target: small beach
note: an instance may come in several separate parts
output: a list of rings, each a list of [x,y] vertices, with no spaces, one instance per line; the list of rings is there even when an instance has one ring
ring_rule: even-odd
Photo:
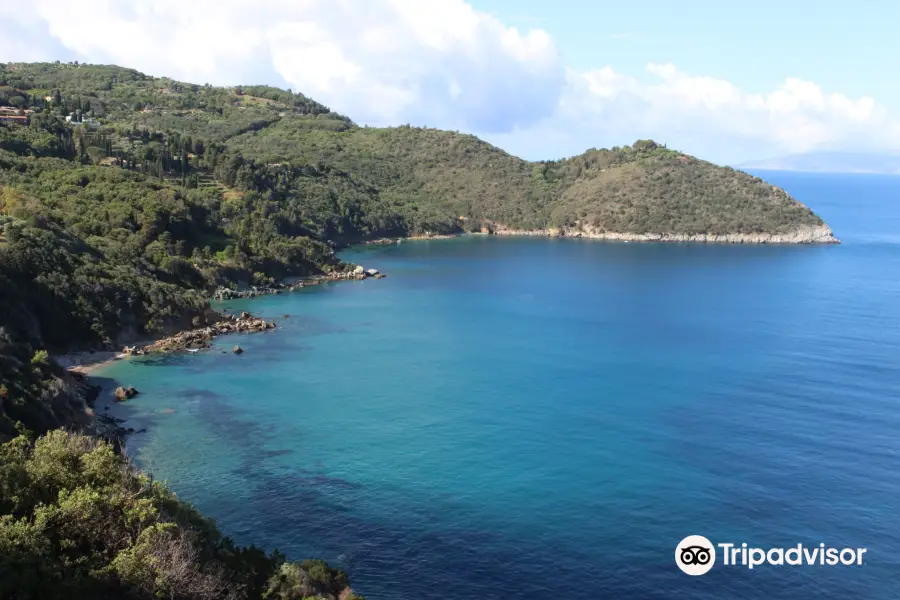
[[[93,374],[95,371],[116,361],[126,357],[128,355],[119,351],[87,351],[70,353],[54,356],[57,363],[69,371],[89,375]]]

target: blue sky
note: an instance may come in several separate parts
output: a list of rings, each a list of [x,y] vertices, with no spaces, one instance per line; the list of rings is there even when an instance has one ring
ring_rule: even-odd
[[[99,0],[89,11],[69,0],[30,0],[28,12],[0,2],[0,61],[53,60],[112,63],[186,81],[224,85],[267,83],[299,90],[364,124],[380,126],[408,123],[471,132],[525,159],[553,159],[578,154],[588,148],[621,145],[648,137],[722,165],[821,150],[884,152],[900,151],[900,80],[891,61],[900,54],[900,37],[894,30],[900,19],[900,3],[890,1],[760,0],[750,3],[727,0],[344,0],[267,0],[248,12],[245,0]]]
[[[473,0],[470,4],[522,29],[541,27],[553,36],[566,63],[579,70],[609,65],[622,72],[637,73],[647,62],[672,63],[685,71],[725,79],[749,90],[766,91],[787,77],[799,77],[851,96],[872,96],[890,108],[900,108],[900,77],[896,77],[896,58],[900,56],[900,3],[888,1],[782,0],[755,0],[751,3],[728,0],[552,0]]]

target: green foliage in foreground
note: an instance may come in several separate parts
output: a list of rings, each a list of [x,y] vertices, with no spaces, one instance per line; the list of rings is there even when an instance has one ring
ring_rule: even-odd
[[[34,441],[20,436],[0,447],[0,598],[15,600],[132,599],[211,600],[337,598],[347,586],[346,574],[319,561],[290,563],[278,552],[267,554],[258,548],[237,546],[219,533],[213,522],[202,517],[195,509],[177,499],[165,486],[132,469],[109,445],[84,436],[56,430]]]

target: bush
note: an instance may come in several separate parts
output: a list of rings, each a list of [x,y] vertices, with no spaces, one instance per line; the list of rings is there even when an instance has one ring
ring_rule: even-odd
[[[14,599],[39,598],[48,600],[82,598],[117,600],[159,598],[178,600],[214,600],[336,598],[346,587],[346,578],[320,561],[311,561],[311,572],[275,553],[268,556],[252,548],[237,547],[191,507],[180,502],[163,485],[132,469],[108,444],[83,436],[55,430],[33,442],[21,436],[0,446],[0,597]],[[265,591],[256,583],[260,577],[269,582]]]

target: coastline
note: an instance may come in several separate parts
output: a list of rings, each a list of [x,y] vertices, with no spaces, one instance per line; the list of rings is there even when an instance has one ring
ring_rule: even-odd
[[[357,242],[346,247],[377,245],[384,245],[399,244],[404,242],[437,240],[448,239],[453,239],[467,235],[471,235],[471,233],[465,232],[445,234],[418,234],[409,236],[387,237]]]
[[[706,244],[746,244],[751,245],[774,244],[814,244],[825,245],[841,243],[828,225],[798,227],[792,231],[784,233],[737,233],[715,234],[704,233],[698,234],[672,233],[629,233],[602,231],[591,227],[581,227],[533,229],[516,229],[494,224],[477,232],[463,231],[451,234],[422,234],[405,237],[378,238],[353,244],[358,246],[399,244],[403,242],[414,241],[451,239],[473,235],[487,235],[506,236],[586,239],[615,242],[685,243]]]
[[[588,227],[532,229],[515,229],[493,224],[477,232],[464,231],[448,234],[419,234],[402,237],[388,237],[362,241],[350,246],[388,245],[406,242],[451,239],[473,235],[490,235],[510,237],[538,237],[584,239],[617,242],[728,244],[841,244],[827,225],[800,227],[790,233],[723,234],[624,233],[601,231]],[[266,322],[246,314],[247,321],[221,312],[221,320],[156,339],[152,339],[118,351],[97,350],[66,353],[54,356],[57,363],[68,371],[88,376],[105,366],[132,355],[208,348],[212,338],[218,335],[241,332],[258,332],[275,329],[275,322]],[[292,291],[336,281],[385,277],[375,269],[372,273],[358,265],[351,265],[351,269],[326,274],[309,276],[294,282],[277,282],[270,286],[256,287],[240,291],[221,287],[210,296],[210,301],[222,301],[236,299],[250,299],[259,296]]]
[[[172,334],[136,342],[130,346],[126,345],[120,350],[102,350],[69,352],[52,356],[54,360],[68,372],[90,376],[103,367],[130,356],[188,350],[208,349],[214,337],[235,333],[255,333],[274,330],[277,326],[273,320],[268,321],[245,312],[235,315],[214,310],[220,316],[218,320]],[[368,278],[381,278],[386,276],[373,269],[375,275],[357,265],[352,270],[309,277],[293,283],[280,282],[263,288],[254,287],[245,291],[236,291],[223,288],[217,291],[210,297],[209,301],[222,301],[232,299],[242,299],[297,290],[335,281],[350,280],[362,280]]]
[[[758,233],[750,234],[736,233],[720,234],[622,233],[601,231],[591,228],[553,228],[533,230],[522,230],[500,227],[490,232],[491,235],[511,236],[562,237],[624,242],[700,243],[707,244],[840,244],[840,240],[835,237],[828,225],[800,227],[789,233]]]

